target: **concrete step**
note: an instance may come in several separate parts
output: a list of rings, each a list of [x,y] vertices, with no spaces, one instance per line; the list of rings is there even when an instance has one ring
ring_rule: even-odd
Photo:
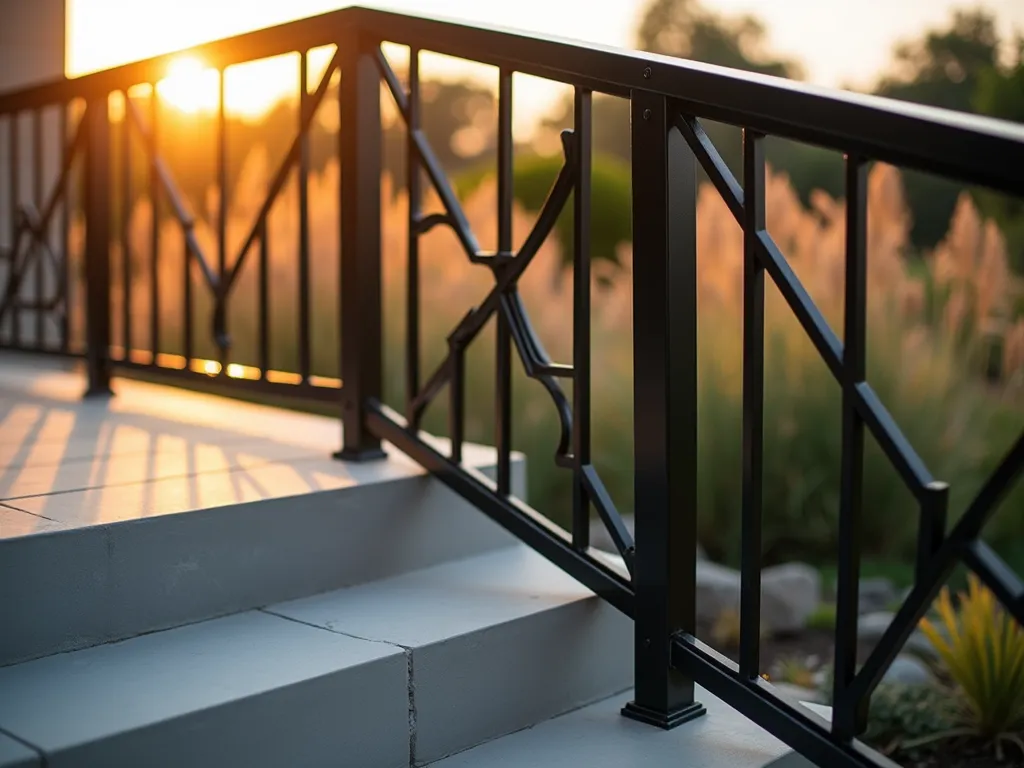
[[[631,698],[631,693],[615,696],[552,719],[527,730],[520,731],[430,764],[432,768],[595,768],[667,768],[671,766],[690,768],[814,768],[810,762],[788,749],[786,745],[698,686],[696,697],[707,709],[705,715],[669,731],[662,731],[626,718],[620,714],[623,702]],[[815,714],[830,718],[830,708],[805,704]]]
[[[66,371],[8,365],[6,356],[0,370],[0,603],[0,666],[104,643],[378,579],[512,545],[512,537],[392,447],[386,460],[357,464],[331,460],[341,428],[336,420],[130,381],[116,381],[117,396],[109,400],[81,401],[81,377]],[[494,449],[466,446],[465,461],[487,472],[495,459]],[[514,457],[514,492],[525,497],[525,467],[521,456]]]
[[[426,764],[627,689],[632,677],[632,623],[530,550],[516,546],[342,590],[0,669],[0,731],[32,747],[47,766],[251,766],[328,766],[393,767]],[[0,743],[0,766],[17,765],[16,741],[7,753]]]
[[[7,735],[0,733],[0,765],[4,768],[34,768],[42,766],[41,758],[37,752]]]

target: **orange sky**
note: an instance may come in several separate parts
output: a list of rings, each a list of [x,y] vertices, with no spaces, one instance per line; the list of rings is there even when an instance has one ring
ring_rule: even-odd
[[[888,63],[893,44],[947,20],[952,7],[984,6],[998,15],[1002,34],[1008,38],[1015,28],[1024,31],[1024,0],[816,0],[703,0],[705,5],[727,13],[753,13],[766,22],[772,48],[804,61],[809,81],[825,85],[866,87]],[[180,0],[68,0],[67,72],[72,76],[341,7],[348,4],[334,0]],[[611,45],[630,46],[644,0],[604,0],[600,13],[594,13],[594,0],[517,0],[508,4],[486,0],[369,0],[363,4],[478,21]],[[226,104],[235,113],[257,115],[282,95],[295,93],[298,70],[296,56],[228,69]],[[200,61],[179,63],[177,77],[160,88],[163,96],[182,109],[213,109],[217,100],[216,74],[202,74]],[[564,92],[563,86],[522,77],[516,81],[516,127],[524,130]],[[439,77],[482,74],[481,70],[441,57],[426,57],[421,65],[424,75]],[[321,50],[310,59],[314,69],[324,66],[331,52]]]

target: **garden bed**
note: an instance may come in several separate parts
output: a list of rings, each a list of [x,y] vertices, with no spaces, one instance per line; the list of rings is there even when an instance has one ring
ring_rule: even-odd
[[[973,738],[950,738],[936,740],[915,749],[900,748],[907,736],[918,737],[920,733],[907,734],[901,726],[910,719],[912,728],[940,732],[953,727],[953,723],[946,720],[954,711],[952,701],[938,682],[934,686],[897,683],[882,684],[872,702],[871,724],[862,739],[905,768],[1024,768],[1024,757],[1013,743],[1005,742],[1001,760],[992,743]],[[808,698],[827,704],[827,677],[821,670],[823,665],[831,665],[834,654],[834,634],[832,630],[821,628],[807,628],[790,634],[762,638],[760,645],[761,669],[772,670],[768,677],[773,682],[799,686],[808,690]],[[738,662],[738,646],[714,642],[714,627],[708,623],[698,623],[697,636],[734,662]],[[862,644],[858,649],[858,663],[862,663],[871,649],[871,644]]]

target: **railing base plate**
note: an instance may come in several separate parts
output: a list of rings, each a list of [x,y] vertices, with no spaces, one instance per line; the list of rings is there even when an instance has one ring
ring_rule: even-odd
[[[639,705],[635,702],[629,702],[621,711],[622,715],[628,718],[664,729],[669,730],[697,718],[706,713],[705,707],[700,702],[694,702],[680,709],[667,713],[658,711]]]
[[[388,458],[386,452],[381,449],[376,449],[360,451],[343,449],[343,450],[333,453],[332,457],[337,460],[355,462],[366,462]]]
[[[83,399],[93,399],[108,398],[113,396],[113,392],[109,385],[99,385],[97,386],[90,386],[83,394]]]

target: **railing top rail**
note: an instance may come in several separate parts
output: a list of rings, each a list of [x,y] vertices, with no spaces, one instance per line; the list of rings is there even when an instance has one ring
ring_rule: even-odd
[[[633,89],[658,93],[676,100],[679,108],[696,116],[740,125],[754,130],[916,169],[1024,196],[1024,125],[735,70],[699,62],[485,25],[361,7],[352,7],[188,48],[214,68],[339,42],[345,31],[356,30],[374,40],[387,40],[626,97]],[[62,79],[0,96],[0,114],[40,107],[162,79],[178,51],[71,79]]]
[[[1024,193],[1024,125],[864,94],[849,92],[672,57],[567,40],[539,33],[515,31],[484,25],[358,7],[359,28],[395,43],[410,45],[626,97],[633,89],[656,92],[677,100],[681,108],[700,117],[736,124],[771,134],[915,168],[1020,195]]]
[[[337,43],[354,22],[350,9],[342,9],[216,40],[72,78],[63,77],[14,91],[0,92],[0,115],[16,111],[37,109],[79,98],[89,98],[140,84],[153,82],[164,78],[173,62],[184,54],[198,56],[208,67],[220,68]]]

